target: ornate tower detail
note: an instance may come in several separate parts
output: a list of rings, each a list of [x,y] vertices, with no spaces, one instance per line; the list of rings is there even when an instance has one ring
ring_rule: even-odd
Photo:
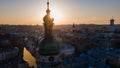
[[[53,20],[54,22],[54,18],[51,18],[50,15],[49,4],[49,0],[47,3],[47,10],[46,11],[47,15],[45,15],[43,19],[44,23],[45,35],[46,40],[47,39],[51,39],[52,35],[53,23],[54,25]]]
[[[46,13],[47,13],[44,17],[43,19],[44,23],[43,22],[45,32],[44,35],[44,39],[43,40],[39,42],[39,45],[38,43],[39,48],[37,52],[38,52],[37,61],[38,68],[49,68],[50,66],[50,68],[55,66],[58,65],[58,64],[60,60],[60,56],[59,55],[60,51],[60,47],[59,43],[55,40],[52,34],[53,26],[54,22],[53,24],[54,18],[51,18],[50,13],[49,5],[49,1],[47,1],[47,8]]]

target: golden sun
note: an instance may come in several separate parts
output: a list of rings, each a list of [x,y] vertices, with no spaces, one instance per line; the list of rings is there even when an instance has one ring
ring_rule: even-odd
[[[55,21],[56,22],[60,21],[62,17],[62,13],[60,11],[53,9],[51,12],[51,17],[53,17]]]
[[[54,17],[54,23],[60,24],[60,21],[63,20],[63,16],[64,17],[62,12],[57,9],[54,7],[55,8],[50,8],[50,12],[51,10],[50,15],[53,19]],[[37,13],[38,17],[37,15],[38,19],[37,17],[38,21],[40,18],[42,22],[43,20],[43,18],[46,14],[45,10],[46,11],[46,9],[44,10],[41,11],[41,13],[40,15],[38,11],[38,15]]]

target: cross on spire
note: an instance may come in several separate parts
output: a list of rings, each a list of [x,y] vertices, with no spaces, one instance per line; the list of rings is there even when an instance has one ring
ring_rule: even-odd
[[[47,9],[49,9],[49,0],[47,0]]]

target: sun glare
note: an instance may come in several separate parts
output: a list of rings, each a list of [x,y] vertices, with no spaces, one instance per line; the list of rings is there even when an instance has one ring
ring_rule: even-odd
[[[50,8],[51,12],[50,14],[53,19],[54,17],[54,23],[60,24],[60,21],[64,19],[64,17],[63,19],[64,15],[58,8],[57,10],[54,6],[54,8]],[[41,9],[41,14],[39,16],[39,11],[37,15],[38,15],[38,19],[42,19],[40,20],[43,21],[43,18],[46,14],[46,9],[42,10]]]
[[[62,14],[60,11],[53,9],[51,12],[51,17],[53,17],[55,21],[55,22],[59,22],[61,19],[63,15]]]

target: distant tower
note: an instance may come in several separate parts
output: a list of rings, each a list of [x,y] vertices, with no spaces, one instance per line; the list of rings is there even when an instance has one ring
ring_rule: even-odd
[[[114,21],[113,16],[111,20],[110,18],[110,26],[114,26],[114,23],[115,19]]]
[[[60,60],[60,55],[59,57],[60,50],[60,46],[58,42],[54,39],[52,34],[53,26],[54,22],[53,24],[54,18],[51,18],[50,13],[49,5],[49,1],[47,1],[47,8],[46,13],[47,13],[44,17],[43,19],[44,23],[43,22],[44,25],[45,35],[43,40],[39,42],[38,46],[39,46],[38,54],[37,61],[37,68],[51,68],[58,65]]]
[[[75,23],[73,23],[73,28],[75,28]]]
[[[111,20],[110,18],[110,30],[113,34],[114,30],[114,23],[115,19],[114,21],[113,16]]]

